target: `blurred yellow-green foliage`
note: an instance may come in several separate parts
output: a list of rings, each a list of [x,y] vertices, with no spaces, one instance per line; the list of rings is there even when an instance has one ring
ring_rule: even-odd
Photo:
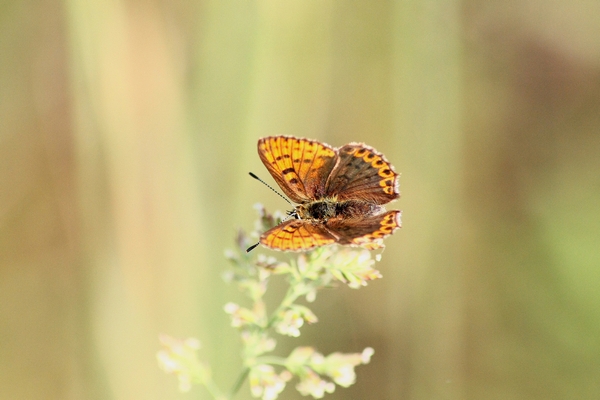
[[[4,1],[0,6],[0,399],[207,399],[203,388],[179,395],[175,379],[157,369],[158,333],[199,338],[219,384],[227,390],[239,371],[239,339],[221,308],[229,300],[242,300],[235,289],[222,283],[221,276],[228,266],[223,256],[238,227],[252,228],[254,202],[285,210],[286,203],[246,175],[251,170],[271,182],[255,151],[259,136],[287,134],[318,139],[336,146],[361,140],[383,152],[401,174],[402,199],[392,206],[404,210],[403,229],[389,239],[379,267],[385,277],[358,291],[342,288],[320,294],[314,309],[320,320],[296,340],[280,339],[280,352],[297,345],[316,345],[321,352],[358,352],[368,345],[376,348],[371,364],[359,368],[357,385],[335,393],[330,399],[600,399],[600,2],[551,0],[459,1],[153,1],[106,0]],[[281,398],[301,398],[290,386]],[[247,385],[237,398],[249,399]]]

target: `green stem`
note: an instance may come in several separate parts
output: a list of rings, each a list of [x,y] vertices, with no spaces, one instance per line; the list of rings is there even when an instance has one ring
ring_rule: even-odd
[[[261,357],[257,357],[256,360],[256,364],[265,364],[278,365],[285,366],[286,364],[287,359],[281,357],[271,356],[263,356]]]
[[[283,310],[287,308],[299,297],[307,293],[304,291],[300,292],[296,289],[305,279],[306,274],[311,270],[306,270],[303,274],[295,264],[291,264],[294,266],[293,279],[288,289],[284,298],[278,308],[274,311],[269,319],[267,324],[264,329],[265,330],[270,329],[277,319],[278,314]]]
[[[268,320],[266,325],[259,328],[262,334],[272,327],[277,320],[280,313],[291,306],[299,297],[307,293],[303,283],[308,272],[308,270],[303,272],[294,264],[290,286],[280,304]],[[235,394],[237,393],[248,376],[248,375],[252,367],[246,367],[239,376],[234,384],[230,393],[228,399],[232,399]],[[285,366],[286,359],[272,356],[257,357],[252,364],[269,364]],[[256,303],[263,300],[259,298],[254,301]],[[297,290],[300,285],[303,289]],[[248,358],[243,361],[247,362]]]
[[[211,395],[214,399],[225,400],[227,399],[221,391],[212,380],[208,380],[210,381],[204,382],[204,384],[207,390]]]
[[[233,386],[228,397],[230,399],[232,399],[239,390],[246,379],[250,371],[250,367],[245,367],[244,369],[238,377]]]
[[[291,285],[288,289],[284,298],[281,303],[278,307],[272,314],[263,330],[265,331],[272,327],[281,311],[289,307],[301,294],[296,292],[295,286]]]

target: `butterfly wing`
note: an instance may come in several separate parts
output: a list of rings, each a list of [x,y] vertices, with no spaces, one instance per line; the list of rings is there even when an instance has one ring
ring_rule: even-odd
[[[305,220],[296,220],[287,221],[263,233],[260,238],[260,243],[267,247],[277,250],[292,251],[304,251],[319,246],[331,244],[335,242],[336,238],[324,228],[322,224],[314,224]]]
[[[326,226],[328,230],[337,237],[338,244],[362,246],[370,250],[384,247],[383,243],[383,239],[391,235],[396,230],[401,227],[401,211],[397,210],[393,210],[383,214],[363,218],[343,219],[329,220]]]
[[[399,198],[399,176],[383,155],[371,147],[361,143],[350,143],[338,149],[338,161],[329,176],[326,186],[326,196],[337,195],[337,200],[358,199],[364,199],[380,205]]]
[[[282,190],[291,200],[297,203],[302,203],[322,197],[325,193],[325,184],[329,175],[335,164],[337,157],[336,150],[327,145],[313,140],[284,136],[275,136],[258,139],[258,153],[263,163]]]

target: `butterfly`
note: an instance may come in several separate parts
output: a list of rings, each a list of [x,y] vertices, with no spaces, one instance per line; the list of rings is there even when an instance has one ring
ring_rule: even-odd
[[[341,245],[360,246],[371,250],[384,247],[383,240],[401,226],[401,210],[386,211],[383,205],[399,198],[399,175],[381,153],[362,143],[350,143],[338,148],[313,140],[288,136],[272,136],[259,139],[258,144],[259,157],[276,182],[288,198],[298,205],[287,214],[294,217],[268,230],[261,235],[259,243],[271,249],[287,251],[304,251],[317,247],[336,243]]]

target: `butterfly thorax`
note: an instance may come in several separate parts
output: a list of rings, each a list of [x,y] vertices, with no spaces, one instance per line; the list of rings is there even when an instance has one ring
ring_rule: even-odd
[[[349,200],[339,201],[334,198],[324,198],[319,200],[305,203],[297,206],[295,210],[300,219],[309,220],[313,220],[321,222],[326,222],[330,219],[349,219],[357,217],[362,217],[379,214],[385,210],[383,207],[372,203],[360,200]]]

